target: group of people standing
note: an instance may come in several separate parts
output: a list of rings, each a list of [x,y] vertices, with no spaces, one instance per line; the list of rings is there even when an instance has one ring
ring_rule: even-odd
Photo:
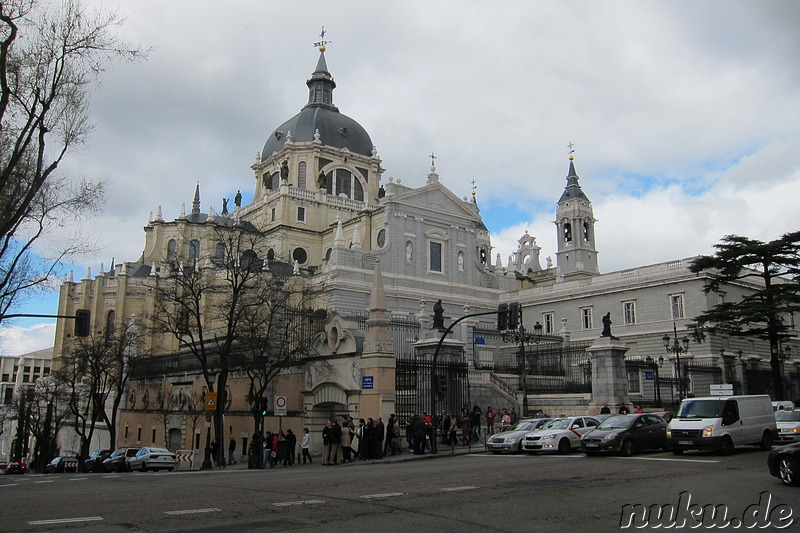
[[[272,468],[278,465],[291,466],[295,464],[296,456],[297,438],[292,429],[287,429],[285,432],[281,430],[275,433],[268,431],[264,435],[260,434],[254,436],[250,441],[248,453],[248,467],[253,468]],[[304,428],[303,444],[307,441],[308,429]],[[310,457],[304,447],[303,456],[304,464],[307,456],[310,462]]]
[[[347,415],[343,416],[341,426],[336,418],[327,421],[322,431],[323,451],[322,465],[335,465],[360,460],[379,459],[389,454],[394,455],[401,452],[397,440],[400,434],[395,414],[391,414],[385,425],[381,417],[362,419],[356,424],[353,418]]]

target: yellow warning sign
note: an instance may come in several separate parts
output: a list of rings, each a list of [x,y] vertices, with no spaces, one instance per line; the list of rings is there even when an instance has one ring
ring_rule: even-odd
[[[216,410],[217,402],[217,392],[205,392],[204,397],[204,409],[207,411],[212,411]]]

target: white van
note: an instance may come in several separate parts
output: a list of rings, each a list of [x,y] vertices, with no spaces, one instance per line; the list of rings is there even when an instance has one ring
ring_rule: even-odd
[[[715,450],[724,455],[730,455],[736,445],[758,445],[763,450],[769,450],[778,432],[770,398],[766,395],[742,395],[738,396],[691,398],[683,400],[674,418],[670,421],[667,431],[667,444],[675,454],[681,454],[685,450]]]

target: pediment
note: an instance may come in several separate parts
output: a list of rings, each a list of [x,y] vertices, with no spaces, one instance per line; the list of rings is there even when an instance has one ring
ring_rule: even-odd
[[[412,206],[416,208],[428,209],[435,212],[448,214],[460,217],[466,217],[476,221],[481,219],[472,208],[462,200],[457,197],[447,188],[437,182],[418,188],[411,190],[404,194],[390,196],[390,201],[397,202],[398,204]]]

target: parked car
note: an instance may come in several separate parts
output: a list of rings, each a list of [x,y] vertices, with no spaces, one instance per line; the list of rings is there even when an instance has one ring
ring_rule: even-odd
[[[780,479],[786,485],[800,486],[800,442],[792,444],[778,447],[773,449],[768,456],[767,463],[770,474]]]
[[[714,450],[723,455],[730,455],[738,445],[755,445],[766,451],[771,449],[773,439],[777,434],[777,426],[769,395],[736,395],[736,396],[691,398],[683,400],[675,417],[670,421],[667,433],[667,443],[674,454],[681,454],[685,450],[697,449],[704,450]]]
[[[800,442],[800,409],[795,409],[790,411],[784,410],[775,411],[775,416],[778,432],[777,441],[780,443],[791,443]]]
[[[130,471],[130,468],[128,464],[128,459],[134,456],[141,448],[137,448],[127,447],[125,448],[120,448],[116,450],[107,458],[103,462],[103,468],[105,472],[121,472]]]
[[[540,452],[556,452],[564,454],[576,449],[580,449],[580,439],[582,435],[599,425],[599,421],[595,417],[580,416],[566,418],[554,419],[543,428],[528,434],[522,440],[522,447],[524,451],[531,453]]]
[[[77,457],[67,456],[60,456],[55,458],[45,466],[45,473],[56,473],[77,472],[79,462]]]
[[[84,462],[84,471],[89,472],[97,472],[101,473],[104,472],[103,465],[103,461],[111,455],[113,451],[111,450],[95,450]]]
[[[659,416],[664,419],[667,423],[669,423],[675,415],[675,411],[653,411],[649,414],[654,414]]]
[[[130,470],[139,470],[145,473],[149,469],[155,470],[164,469],[170,471],[174,469],[176,465],[176,457],[174,453],[164,448],[148,447],[143,447],[133,457],[129,458],[128,462]]]
[[[542,427],[552,419],[546,418],[536,418],[534,419],[523,419],[518,422],[508,430],[493,435],[487,439],[487,448],[491,451],[496,454],[503,452],[522,452],[521,441],[525,435]]]
[[[613,415],[602,422],[595,428],[583,435],[581,439],[581,449],[589,456],[595,455],[601,452],[617,452],[624,456],[630,456],[638,451],[648,449],[661,449],[666,450],[666,436],[667,424],[660,416],[648,413],[628,415]]]
[[[28,471],[26,463],[22,462],[9,462],[5,469],[5,474],[24,474]]]
[[[790,411],[796,408],[793,402],[789,401],[772,401],[771,403],[774,411]]]

